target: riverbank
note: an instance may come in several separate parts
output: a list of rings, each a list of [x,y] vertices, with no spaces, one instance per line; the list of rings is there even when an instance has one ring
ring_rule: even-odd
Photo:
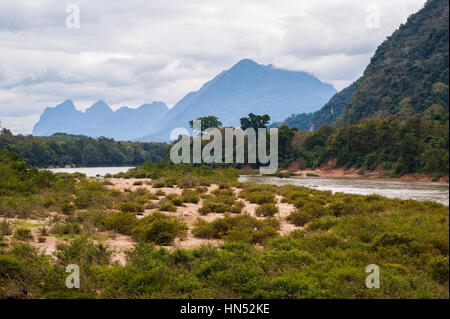
[[[435,202],[392,199],[373,194],[356,195],[285,184],[279,186],[238,181],[240,171],[230,168],[224,169],[156,164],[148,164],[112,178],[87,178],[82,175],[51,174],[29,169],[13,156],[0,161],[0,183],[3,188],[0,198],[0,262],[4,275],[0,277],[0,298],[330,298],[448,298],[448,207]],[[83,272],[81,289],[66,289],[63,276],[67,264],[77,264]],[[383,273],[383,284],[380,289],[370,290],[365,287],[366,267],[372,263],[378,265]],[[297,180],[330,183],[330,178],[286,178],[266,177],[287,183]],[[425,183],[392,182],[401,188],[406,184],[421,186]],[[369,184],[367,180],[346,179],[348,183]]]
[[[281,170],[282,173],[285,172],[301,177],[315,177],[338,178],[348,178],[359,179],[363,178],[372,179],[382,179],[404,181],[430,182],[447,183],[449,182],[449,175],[436,178],[435,176],[423,174],[407,174],[400,177],[391,177],[388,171],[378,167],[374,170],[366,170],[359,168],[353,168],[346,169],[342,167],[337,169],[335,160],[331,160],[314,169],[300,169],[298,163],[293,163],[286,168]]]

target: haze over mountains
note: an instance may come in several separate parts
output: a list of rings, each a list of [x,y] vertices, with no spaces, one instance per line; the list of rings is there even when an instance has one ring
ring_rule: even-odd
[[[33,135],[38,136],[48,136],[58,132],[95,137],[103,136],[120,140],[129,140],[136,139],[148,133],[148,127],[156,127],[161,120],[165,117],[169,110],[167,106],[162,102],[154,102],[150,104],[145,104],[135,109],[124,107],[114,111],[102,100],[95,103],[84,112],[77,110],[74,104],[71,100],[67,100],[55,107],[47,107],[34,127],[33,131]]]
[[[46,108],[39,121],[33,129],[33,135],[45,136],[60,132],[85,135],[95,137],[103,136],[121,140],[158,141],[168,141],[170,133],[174,128],[183,127],[188,128],[188,122],[201,116],[215,115],[227,126],[239,126],[239,120],[250,113],[261,114],[269,114],[272,121],[279,121],[293,113],[315,111],[325,104],[336,92],[335,88],[330,84],[324,83],[308,73],[278,69],[270,65],[265,66],[245,58],[228,70],[222,72],[213,79],[202,86],[199,91],[187,93],[170,111],[163,102],[154,102],[150,104],[145,104],[136,109],[123,107],[114,112],[104,101],[98,101],[84,112],[76,110],[74,104],[69,100],[53,108]]]

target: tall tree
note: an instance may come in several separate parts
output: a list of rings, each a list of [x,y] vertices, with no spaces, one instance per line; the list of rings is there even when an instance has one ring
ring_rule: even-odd
[[[201,121],[201,133],[205,132],[207,129],[212,128],[219,128],[222,126],[222,122],[215,116],[207,116],[203,117],[197,118],[197,120]],[[190,127],[193,128],[193,121],[192,119],[189,123]]]
[[[248,117],[241,118],[240,120],[241,128],[242,130],[246,130],[248,128],[252,128],[256,130],[256,132],[258,128],[267,128],[267,126],[270,121],[270,117],[268,114],[260,115],[256,115],[252,113],[249,113]]]

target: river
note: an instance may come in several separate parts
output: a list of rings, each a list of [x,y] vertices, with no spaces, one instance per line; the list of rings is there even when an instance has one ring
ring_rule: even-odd
[[[284,178],[260,176],[242,176],[238,177],[240,182],[253,182],[265,184],[272,184],[280,186],[288,184],[313,188],[320,190],[329,190],[334,193],[339,192],[357,194],[363,195],[376,194],[391,198],[408,199],[413,199],[423,201],[434,201],[449,206],[449,184],[433,182],[411,182],[383,179],[348,179],[313,177],[306,177]],[[56,173],[60,172],[73,173],[78,172],[86,174],[87,177],[104,176],[107,174],[114,174],[127,171],[134,167],[84,167],[80,168],[58,168],[49,170]]]
[[[260,176],[239,176],[239,182],[254,182],[264,184],[272,184],[280,186],[288,184],[303,186],[320,190],[329,190],[334,193],[339,192],[364,195],[377,194],[390,198],[411,199],[422,201],[433,201],[441,203],[447,206],[449,205],[449,184],[433,182],[411,182],[383,179],[347,179],[311,177],[284,178]]]

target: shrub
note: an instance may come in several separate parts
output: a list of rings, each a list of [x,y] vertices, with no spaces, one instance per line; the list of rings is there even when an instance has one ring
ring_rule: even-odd
[[[183,199],[178,197],[174,198],[171,201],[173,205],[178,206],[182,206],[183,204]]]
[[[130,235],[132,230],[136,225],[137,223],[137,219],[134,213],[126,212],[118,212],[120,213],[115,213],[104,221],[104,224],[107,229],[116,231],[118,233]]]
[[[198,209],[199,214],[204,215],[206,215],[212,212],[211,208],[208,206],[203,206]]]
[[[301,208],[307,204],[308,202],[308,200],[303,198],[299,198],[294,200],[293,205],[297,208]]]
[[[31,233],[31,230],[26,228],[19,228],[15,229],[13,237],[18,240],[25,241],[31,240],[33,237]]]
[[[208,222],[202,219],[197,220],[192,231],[193,235],[200,238],[209,238],[224,239],[228,241],[234,241],[250,243],[254,244],[259,243],[263,243],[277,235],[277,230],[279,227],[279,223],[277,220],[269,218],[265,220],[259,220],[248,215],[231,216],[227,215],[223,218],[217,219],[211,222]]]
[[[158,182],[154,182],[152,185],[153,188],[161,188],[165,187],[165,183],[161,181],[156,181]]]
[[[315,202],[310,202],[306,204],[301,208],[301,211],[303,211],[309,214],[313,217],[316,218],[326,215],[330,213],[328,208],[326,206],[322,206],[322,205]]]
[[[182,237],[186,235],[187,231],[187,225],[182,222],[177,218],[173,217],[157,212],[152,214],[139,220],[137,226],[132,231],[133,238],[137,241],[148,242],[152,242],[159,245],[170,245],[176,237]]]
[[[44,200],[43,203],[44,208],[48,208],[55,205],[56,203],[56,201],[52,198],[48,198]]]
[[[242,201],[236,201],[232,206],[230,210],[231,212],[235,214],[239,214],[241,213],[243,208],[245,207],[245,203]]]
[[[373,244],[373,247],[377,248],[382,247],[395,246],[402,245],[406,245],[410,244],[413,240],[414,239],[405,234],[399,233],[393,232],[395,233],[389,233],[385,232],[376,238]]]
[[[128,201],[123,201],[120,205],[119,207],[122,212],[135,212],[135,213],[144,211],[144,207],[142,205]]]
[[[279,209],[275,204],[271,203],[265,203],[258,207],[257,208],[255,212],[256,215],[259,216],[268,217],[272,217],[279,212]]]
[[[200,198],[196,191],[189,190],[185,189],[182,194],[182,201],[185,203],[192,203],[197,204],[200,200]]]
[[[51,231],[53,234],[64,235],[76,235],[81,233],[81,226],[77,223],[70,222],[68,223],[57,223],[52,226]]]
[[[433,279],[441,283],[444,283],[449,281],[449,260],[448,256],[446,257],[445,257],[441,255],[431,259],[428,264],[428,272]]]
[[[313,220],[313,218],[310,213],[303,211],[294,211],[287,217],[287,221],[299,227],[303,226],[309,222]]]
[[[160,204],[160,210],[163,211],[172,212],[176,212],[177,210],[177,209],[172,202],[164,202]]]
[[[0,236],[12,235],[12,230],[10,222],[4,220],[0,222]]]
[[[44,226],[42,226],[39,230],[41,236],[48,236],[49,234],[49,233],[48,229]]]
[[[195,188],[195,191],[198,193],[206,193],[208,189],[206,189],[208,188],[203,186],[199,186]]]
[[[108,265],[110,261],[111,251],[101,244],[96,244],[91,240],[85,237],[81,237],[74,239],[67,244],[61,244],[57,246],[57,250],[55,254],[58,259],[61,263],[65,265],[70,264],[76,264],[81,265],[85,264],[90,265]]]
[[[271,192],[265,191],[261,191],[249,192],[245,190],[242,190],[239,196],[247,200],[252,203],[260,204],[269,203],[275,203],[275,194]]]
[[[141,181],[135,181],[133,184],[133,186],[139,186],[143,185],[143,182]]]
[[[70,215],[74,213],[75,211],[75,206],[71,203],[65,203],[62,207],[62,212],[66,215]]]
[[[164,191],[162,190],[157,190],[155,193],[156,196],[165,196],[166,195]]]
[[[313,231],[316,230],[328,230],[333,226],[338,223],[338,221],[336,217],[332,216],[326,216],[319,219],[310,222],[307,227],[308,229]]]

